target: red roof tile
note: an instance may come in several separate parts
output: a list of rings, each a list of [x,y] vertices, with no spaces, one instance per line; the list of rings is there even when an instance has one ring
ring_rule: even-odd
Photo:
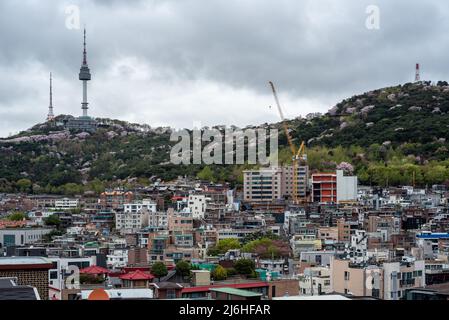
[[[80,269],[80,273],[85,274],[92,274],[96,275],[103,274],[108,274],[109,271],[107,269],[97,266],[93,265],[95,266],[90,266],[81,270]]]
[[[136,271],[122,275],[119,278],[123,280],[151,280],[155,278],[152,274],[143,272],[144,271],[137,270]]]

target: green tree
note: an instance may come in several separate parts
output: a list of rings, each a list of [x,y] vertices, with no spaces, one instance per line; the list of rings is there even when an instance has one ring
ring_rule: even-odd
[[[197,175],[198,179],[208,181],[215,181],[214,176],[214,174],[212,170],[209,166],[205,166]]]
[[[19,191],[22,192],[27,193],[31,191],[32,184],[31,180],[27,179],[21,179],[16,182],[16,185]]]
[[[21,221],[27,218],[26,214],[22,212],[15,212],[8,216],[8,220],[13,221]]]
[[[160,278],[165,276],[169,273],[168,272],[166,265],[162,262],[156,262],[152,265],[151,269],[151,273],[160,280]]]
[[[184,277],[186,277],[190,275],[191,265],[189,262],[182,260],[176,264],[176,273],[181,276]]]
[[[277,258],[286,257],[290,255],[290,246],[285,242],[281,240],[275,240],[267,238],[263,238],[261,239],[255,240],[248,243],[242,248],[242,251],[256,254],[262,258]]]
[[[95,192],[98,195],[105,191],[105,186],[103,182],[100,180],[96,178],[90,182],[87,186],[87,190]]]
[[[46,242],[51,242],[55,236],[59,236],[63,235],[63,232],[58,230],[52,230],[50,233],[46,234],[43,236],[43,240]]]
[[[280,238],[279,236],[275,234],[271,231],[264,232],[262,231],[258,231],[258,232],[247,234],[249,235],[246,235],[242,242],[245,244],[252,241],[257,240],[264,239],[262,238],[274,240],[279,240]]]
[[[209,249],[208,254],[213,256],[216,255],[221,254],[225,254],[228,250],[235,249],[240,249],[241,245],[238,239],[232,238],[228,239],[219,240],[219,241],[215,246]]]
[[[63,186],[64,194],[67,195],[74,196],[72,195],[82,194],[84,190],[83,186],[75,183],[68,183]]]
[[[249,259],[240,259],[235,263],[234,267],[237,273],[243,275],[252,275],[255,270],[255,263],[253,260]]]
[[[432,166],[426,167],[424,173],[424,179],[425,183],[431,184],[440,183],[444,182],[449,177],[448,174],[449,172],[444,165],[434,165]]]
[[[214,280],[219,281],[227,279],[227,270],[223,267],[220,265],[218,265],[213,271],[211,275]]]
[[[44,221],[45,225],[50,226],[54,226],[58,228],[60,226],[61,222],[61,221],[58,215],[54,214],[44,219]]]

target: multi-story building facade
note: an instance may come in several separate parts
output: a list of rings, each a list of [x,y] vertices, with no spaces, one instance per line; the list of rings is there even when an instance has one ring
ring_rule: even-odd
[[[351,236],[355,234],[355,231],[359,229],[359,223],[358,221],[346,220],[343,218],[337,220],[338,241],[340,242],[344,242],[349,243],[351,240]]]
[[[142,227],[155,224],[159,226],[167,223],[167,215],[163,213],[158,214],[156,210],[157,204],[150,200],[143,200],[143,201],[134,203],[124,204],[124,211],[116,211],[116,229],[122,232],[135,232]]]
[[[188,200],[188,208],[194,219],[203,219],[205,215],[206,209],[206,196],[204,195],[200,195],[192,194],[194,195],[189,195]]]
[[[23,245],[30,244],[43,240],[44,235],[48,234],[54,229],[48,228],[8,228],[6,229],[0,229],[0,247],[17,246]]]
[[[107,265],[109,268],[116,269],[122,268],[127,266],[128,264],[128,249],[120,248],[122,249],[113,249],[111,253],[107,255]]]
[[[249,170],[243,172],[244,178],[244,200],[250,202],[270,202],[275,200],[282,199],[282,169],[278,167],[273,167],[271,168],[265,168],[258,170]]]
[[[9,277],[17,278],[17,285],[28,285],[36,288],[39,294],[41,300],[49,300],[49,271],[53,266],[52,262],[49,259],[41,257],[0,257],[0,278],[11,278]]]
[[[383,299],[388,300],[398,300],[404,297],[406,289],[421,287],[425,286],[425,263],[422,259],[418,261],[410,262],[394,262],[384,263],[383,266],[384,294]]]
[[[73,257],[69,258],[51,257],[47,258],[52,262],[52,268],[48,271],[49,287],[49,298],[51,299],[62,300],[66,291],[70,290],[69,286],[74,286],[75,283],[72,284],[72,279],[68,277],[75,275],[82,269],[86,268],[90,266],[96,265],[96,259],[95,255],[90,257]]]
[[[287,198],[291,198],[293,194],[294,188],[294,166],[282,166],[282,196]],[[297,166],[297,196],[300,198],[305,199],[308,194],[309,174],[309,170],[308,166]]]
[[[157,206],[156,202],[150,199],[143,199],[145,200],[129,203],[125,203],[124,206],[124,212],[127,213],[135,213],[139,212],[144,208],[151,212],[156,212]]]
[[[125,203],[130,203],[134,200],[134,196],[133,192],[127,191],[129,192],[119,191],[107,191],[100,194],[99,204],[104,208],[109,208],[113,209],[122,208]]]
[[[364,263],[360,264],[356,264],[352,263],[348,260],[343,260],[333,259],[331,264],[332,284],[332,288],[334,292],[356,296],[370,296],[386,300],[400,300],[404,295],[406,289],[422,287],[425,286],[425,264],[422,260],[410,262],[385,262],[381,264],[373,265]]]
[[[358,181],[357,176],[345,176],[343,170],[336,170],[337,193],[337,203],[345,202],[347,201],[352,202],[357,201],[358,193]]]
[[[335,173],[316,173],[312,175],[311,179],[312,189],[312,198],[313,202],[326,203],[337,203],[337,178]]]
[[[79,208],[80,202],[79,204],[79,199],[61,198],[63,199],[59,199],[55,200],[55,208],[58,210],[71,210]]]
[[[331,273],[329,267],[311,267],[305,269],[303,275],[299,278],[300,294],[309,296],[318,295],[328,294],[332,292],[331,279]]]
[[[343,170],[337,170],[336,172],[328,173],[318,173],[312,174],[312,198],[314,202],[325,203],[337,203],[351,201],[353,202],[357,200],[357,176],[345,176]]]
[[[252,170],[244,171],[244,200],[251,202],[270,202],[276,200],[292,197],[294,189],[294,166],[283,166],[279,167],[264,168],[257,170]],[[299,198],[306,198],[308,194],[309,172],[308,166],[298,166],[296,174],[297,176],[297,194]]]

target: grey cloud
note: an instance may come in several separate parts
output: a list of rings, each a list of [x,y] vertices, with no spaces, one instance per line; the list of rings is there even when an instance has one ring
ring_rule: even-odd
[[[416,62],[422,63],[423,78],[436,81],[449,78],[446,54],[449,44],[447,37],[449,5],[443,0],[416,1],[396,0],[347,0],[343,1],[321,0],[269,0],[226,1],[222,0],[106,1],[31,1],[2,0],[0,4],[0,36],[2,43],[0,50],[0,69],[26,74],[23,65],[35,63],[42,67],[37,70],[29,70],[31,79],[40,78],[30,72],[40,72],[42,80],[50,70],[64,84],[58,94],[60,112],[79,113],[80,85],[76,79],[81,59],[82,30],[68,30],[65,26],[64,6],[77,3],[81,11],[81,24],[87,23],[89,63],[94,77],[89,89],[94,114],[125,119],[138,118],[140,113],[146,114],[141,120],[149,123],[190,124],[190,115],[215,123],[232,120],[256,124],[262,120],[277,121],[276,115],[265,110],[259,114],[242,114],[232,117],[219,107],[232,102],[237,110],[251,101],[265,105],[247,107],[250,111],[272,104],[267,81],[272,79],[278,85],[288,116],[296,116],[310,110],[312,106],[324,111],[342,98],[380,87],[402,83],[413,80],[413,67]],[[25,115],[29,106],[23,102],[31,99],[41,106],[44,115],[47,104],[46,84],[27,81],[25,76],[12,85],[10,79],[3,77],[0,81],[0,111],[12,106],[23,109]],[[365,29],[366,7],[372,4],[379,5],[381,15],[380,30]],[[213,90],[205,90],[210,96],[200,96],[201,88],[188,86],[191,81],[222,86],[229,97],[216,97]],[[113,66],[127,58],[134,59],[138,64],[119,66],[116,73],[111,72]],[[23,129],[23,123],[34,124],[28,115],[23,121],[17,121],[16,130]],[[248,98],[236,93],[243,90]],[[233,94],[241,100],[231,100]],[[176,91],[169,84],[176,84]],[[184,92],[189,88],[195,92]],[[172,96],[164,99],[164,94]]]

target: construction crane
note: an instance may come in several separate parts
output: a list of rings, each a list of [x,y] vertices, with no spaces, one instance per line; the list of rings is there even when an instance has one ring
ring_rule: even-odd
[[[292,156],[293,175],[292,198],[294,203],[297,204],[300,202],[305,201],[305,199],[299,199],[298,194],[298,168],[300,160],[307,161],[307,157],[305,153],[305,142],[303,141],[300,146],[297,150],[294,144],[289,131],[288,126],[283,113],[277,94],[274,84],[270,81],[269,83],[272,89],[275,101],[277,105],[278,111],[281,118],[284,131],[287,138],[290,149]]]

